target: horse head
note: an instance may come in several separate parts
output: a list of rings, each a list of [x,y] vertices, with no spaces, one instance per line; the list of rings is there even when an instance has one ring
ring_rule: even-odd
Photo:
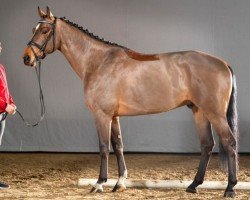
[[[46,57],[46,55],[51,53],[55,51],[58,47],[58,42],[55,35],[56,33],[56,16],[55,18],[49,8],[48,6],[45,14],[44,10],[43,12],[38,6],[38,15],[40,16],[40,20],[39,20],[37,25],[33,30],[33,35],[32,39],[28,42],[27,46],[25,49],[23,57],[24,64],[33,67],[35,67],[37,62]]]

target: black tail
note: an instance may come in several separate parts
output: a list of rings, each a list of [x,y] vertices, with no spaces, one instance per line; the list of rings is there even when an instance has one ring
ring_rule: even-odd
[[[228,107],[227,114],[227,120],[230,127],[233,135],[236,141],[236,152],[238,152],[238,141],[239,135],[238,126],[238,122],[237,103],[237,93],[236,78],[231,69],[230,67],[230,69],[232,73],[233,84],[232,85],[232,90]],[[219,144],[219,154],[221,166],[222,170],[227,171],[228,169],[228,156],[225,150],[222,145],[221,141]],[[238,159],[236,155],[236,160],[238,165]]]

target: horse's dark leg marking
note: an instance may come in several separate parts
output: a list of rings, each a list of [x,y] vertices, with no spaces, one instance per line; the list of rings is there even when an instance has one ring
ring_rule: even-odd
[[[112,191],[114,192],[119,191],[123,191],[125,188],[126,190],[125,182],[124,182],[127,177],[127,171],[124,158],[123,151],[123,145],[122,138],[119,121],[119,117],[114,117],[112,121],[111,128],[111,141],[113,149],[117,158],[118,168],[119,177],[118,181]]]
[[[233,135],[231,130],[228,124],[226,117],[219,117],[215,118],[212,118],[212,120],[210,120],[212,124],[219,136],[223,146],[228,155],[228,185],[225,191],[224,196],[225,197],[235,197],[236,193],[234,192],[233,188],[237,183],[237,156],[236,143],[236,139]]]
[[[195,193],[197,192],[196,187],[201,184],[203,183],[204,178],[207,166],[212,153],[212,150],[214,146],[214,140],[210,123],[202,111],[195,106],[192,109],[193,112],[196,125],[198,131],[201,144],[201,156],[199,165],[198,170],[193,182],[192,183],[186,190],[186,191],[191,193]]]
[[[95,116],[96,127],[98,132],[99,141],[100,153],[101,163],[100,168],[100,172],[98,180],[96,184],[91,190],[91,192],[102,192],[103,190],[102,184],[107,181],[108,169],[108,159],[110,148],[111,125],[112,117],[108,116],[104,113],[102,111],[98,111],[100,112],[94,114]]]

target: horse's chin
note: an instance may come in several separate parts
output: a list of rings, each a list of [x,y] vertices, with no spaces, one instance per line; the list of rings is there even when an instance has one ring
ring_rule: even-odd
[[[33,68],[34,67],[36,67],[37,63],[37,61],[35,59],[34,61],[26,65]]]
[[[36,67],[37,63],[36,61],[33,61],[31,65],[29,66],[33,67]]]

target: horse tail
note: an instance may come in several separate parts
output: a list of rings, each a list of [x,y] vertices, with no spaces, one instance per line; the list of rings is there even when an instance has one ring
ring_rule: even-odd
[[[231,71],[232,77],[232,89],[229,103],[227,113],[227,120],[230,128],[232,132],[234,138],[236,142],[235,146],[236,150],[236,161],[238,167],[238,158],[237,154],[238,150],[238,141],[239,135],[238,126],[238,122],[237,103],[237,91],[236,78],[231,68],[228,66]],[[228,155],[223,146],[220,140],[219,145],[219,155],[220,159],[221,167],[222,170],[227,171],[228,169]]]

